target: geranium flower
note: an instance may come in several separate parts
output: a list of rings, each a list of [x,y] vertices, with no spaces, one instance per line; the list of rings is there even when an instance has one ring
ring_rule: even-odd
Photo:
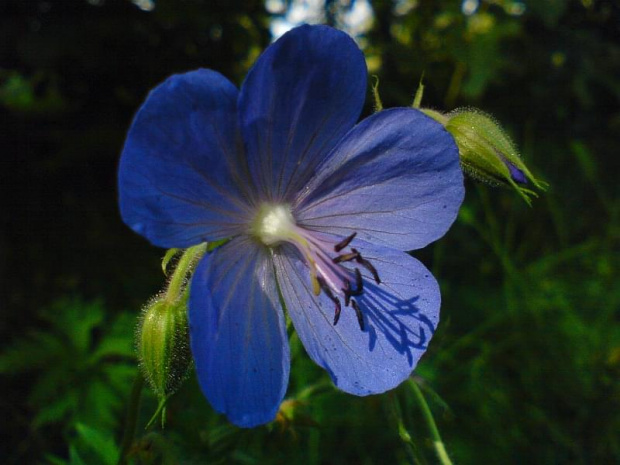
[[[130,128],[119,169],[120,208],[124,222],[156,246],[184,248],[206,241],[231,240],[202,258],[191,280],[189,311],[191,347],[201,388],[213,407],[239,426],[250,427],[273,420],[287,389],[290,359],[283,304],[309,356],[328,372],[338,389],[360,396],[391,390],[408,377],[423,354],[438,323],[440,300],[438,285],[428,269],[404,251],[418,249],[441,237],[453,223],[465,192],[456,147],[451,136],[438,123],[414,109],[400,108],[378,112],[356,125],[365,99],[367,72],[363,54],[348,35],[326,26],[303,26],[290,31],[265,50],[250,71],[240,91],[218,72],[203,69],[171,77],[151,92]]]

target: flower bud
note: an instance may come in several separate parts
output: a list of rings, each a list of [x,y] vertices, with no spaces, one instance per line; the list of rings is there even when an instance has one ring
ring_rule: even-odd
[[[536,179],[530,172],[521,159],[515,145],[498,123],[490,116],[477,109],[458,109],[445,115],[435,111],[426,109],[422,110],[429,116],[442,123],[454,138],[459,150],[461,166],[466,173],[477,179],[496,185],[512,186],[529,203],[529,196],[536,196],[535,192],[525,187],[530,182],[539,189],[544,189],[544,184]]]
[[[145,308],[137,336],[137,343],[143,374],[158,397],[164,399],[176,392],[188,375],[190,370],[192,361],[189,343],[189,329],[186,310],[188,293],[186,290],[176,302],[171,303],[163,296],[158,296],[151,300]]]

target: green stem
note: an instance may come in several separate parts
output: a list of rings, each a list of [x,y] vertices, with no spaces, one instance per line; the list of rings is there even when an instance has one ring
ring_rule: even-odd
[[[390,418],[395,424],[397,428],[399,437],[405,447],[405,451],[408,457],[410,463],[417,465],[422,465],[426,463],[424,459],[420,455],[414,442],[406,428],[403,421],[402,412],[399,404],[398,399],[394,393],[390,393],[385,397],[386,405]]]
[[[177,301],[181,296],[187,282],[187,273],[194,267],[197,262],[207,250],[207,243],[203,243],[185,250],[178,262],[170,279],[166,292],[166,300],[171,304]]]
[[[418,401],[425,419],[429,428],[434,447],[440,463],[443,465],[452,465],[452,462],[448,455],[435,422],[431,411],[418,384],[414,380],[410,378],[408,382],[412,389]]]
[[[118,465],[127,465],[127,457],[132,445],[135,434],[139,409],[142,388],[144,383],[144,379],[141,373],[138,373],[134,381],[131,392],[129,402],[125,423],[125,427],[121,447]]]
[[[447,108],[452,108],[460,92],[462,81],[467,69],[466,64],[462,62],[458,62],[453,72],[445,100],[445,104]]]

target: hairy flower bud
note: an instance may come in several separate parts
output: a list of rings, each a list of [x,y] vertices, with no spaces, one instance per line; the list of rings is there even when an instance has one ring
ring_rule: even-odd
[[[158,296],[151,300],[145,308],[138,333],[137,344],[143,373],[153,390],[160,399],[168,397],[177,390],[188,375],[192,361],[189,344],[189,331],[186,310],[188,292],[184,292],[179,300],[171,304],[162,296]]]
[[[529,203],[531,195],[536,196],[535,192],[525,187],[530,183],[540,189],[544,189],[544,184],[534,177],[523,162],[514,144],[497,121],[490,116],[478,110],[465,108],[456,110],[447,114],[442,114],[433,110],[422,109],[426,114],[443,124],[448,132],[453,136],[458,147],[461,165],[464,171],[473,177],[491,184],[512,187]]]

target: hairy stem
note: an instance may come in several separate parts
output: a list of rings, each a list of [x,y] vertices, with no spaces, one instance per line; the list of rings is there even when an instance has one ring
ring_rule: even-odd
[[[165,295],[168,302],[173,303],[177,301],[181,296],[187,282],[187,275],[192,269],[207,250],[207,243],[203,243],[189,248],[184,251],[176,266],[168,284]]]

